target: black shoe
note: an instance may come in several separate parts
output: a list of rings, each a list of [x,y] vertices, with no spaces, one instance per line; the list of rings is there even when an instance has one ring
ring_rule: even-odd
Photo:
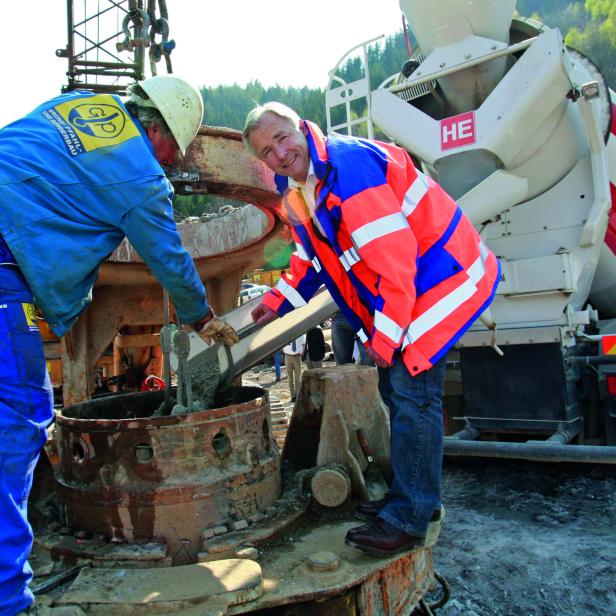
[[[377,517],[371,523],[352,528],[347,533],[345,540],[347,544],[371,556],[388,556],[419,547],[424,546],[424,537],[412,535],[399,530],[382,519]]]

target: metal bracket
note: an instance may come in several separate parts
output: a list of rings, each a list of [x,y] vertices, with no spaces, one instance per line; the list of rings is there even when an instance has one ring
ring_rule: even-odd
[[[200,177],[198,169],[180,169],[176,167],[167,167],[165,170],[166,176],[171,183],[177,183],[188,184],[197,183],[200,181]]]

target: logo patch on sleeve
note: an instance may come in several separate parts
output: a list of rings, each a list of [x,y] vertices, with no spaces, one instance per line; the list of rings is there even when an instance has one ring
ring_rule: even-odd
[[[140,132],[127,114],[112,96],[103,94],[85,98],[79,98],[63,103],[43,112],[43,116],[54,126],[64,141],[70,155],[74,156],[100,148],[119,144],[129,139],[139,136]]]

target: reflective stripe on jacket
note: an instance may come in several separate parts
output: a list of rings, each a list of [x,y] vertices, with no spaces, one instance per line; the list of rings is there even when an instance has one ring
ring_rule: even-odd
[[[455,202],[432,180],[415,169],[406,151],[393,145],[333,134],[325,139],[316,125],[307,122],[309,151],[318,182],[316,192],[316,214],[320,230],[311,220],[300,192],[288,189],[287,178],[276,176],[298,249],[291,257],[290,273],[282,277],[277,286],[265,296],[264,303],[282,315],[306,303],[323,282],[365,345],[371,345],[379,355],[388,360],[400,349],[410,374],[416,375],[437,362],[488,306],[494,295],[499,277],[499,263]]]

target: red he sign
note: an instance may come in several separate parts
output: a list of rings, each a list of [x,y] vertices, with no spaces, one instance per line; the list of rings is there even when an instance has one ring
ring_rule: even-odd
[[[474,112],[467,112],[462,114],[444,119],[440,121],[441,135],[441,149],[446,150],[460,147],[471,144],[476,142],[475,121]]]

